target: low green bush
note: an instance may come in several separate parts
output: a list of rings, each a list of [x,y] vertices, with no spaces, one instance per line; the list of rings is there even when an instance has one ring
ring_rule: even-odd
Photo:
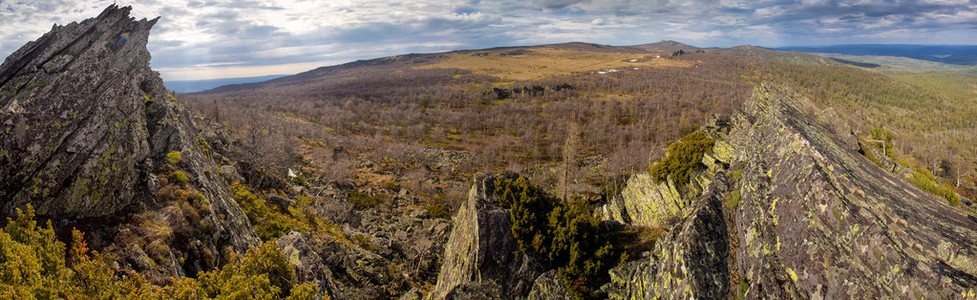
[[[600,220],[593,216],[593,210],[588,203],[579,199],[566,204],[555,197],[549,195],[523,177],[515,179],[500,179],[495,182],[495,192],[502,207],[509,208],[509,216],[512,223],[511,230],[521,251],[542,261],[550,267],[557,269],[561,282],[578,298],[589,298],[594,297],[600,286],[609,280],[607,271],[620,262],[621,252],[612,245],[608,239],[601,237]]]
[[[291,182],[294,184],[305,187],[308,187],[308,184],[306,180],[301,176],[297,176],[293,178],[292,178]]]
[[[261,239],[268,241],[277,239],[293,229],[301,227],[300,221],[269,206],[265,200],[252,192],[241,184],[235,184],[230,187],[234,193],[234,198],[250,220],[256,232]]]
[[[373,195],[363,191],[352,191],[347,194],[347,201],[353,204],[355,209],[363,209],[377,207],[385,201],[385,197],[381,194]]]
[[[167,162],[171,164],[179,163],[182,159],[182,155],[180,151],[172,151],[174,152],[169,152],[167,155]]]
[[[430,204],[425,207],[429,215],[435,218],[451,219],[451,214],[450,209],[444,204],[437,203],[435,204]]]
[[[0,230],[0,261],[4,267],[0,267],[0,299],[50,299],[55,298],[110,299],[255,299],[315,299],[318,295],[318,287],[313,283],[297,284],[294,270],[286,258],[277,248],[277,243],[267,242],[250,250],[244,256],[233,253],[222,268],[199,273],[197,278],[184,277],[174,278],[172,284],[165,286],[155,286],[139,273],[118,274],[113,270],[111,258],[89,250],[82,231],[72,230],[72,241],[68,246],[57,239],[50,221],[44,226],[39,226],[34,219],[34,210],[29,204],[25,210],[16,209],[16,219],[7,218],[7,225]]]
[[[187,176],[184,172],[180,171],[173,171],[168,177],[169,183],[174,184],[187,184],[189,180]]]
[[[701,164],[704,153],[711,152],[715,141],[705,133],[700,131],[696,131],[681,138],[678,142],[671,144],[668,148],[668,156],[648,169],[656,182],[662,182],[671,174],[675,183],[679,185],[687,184],[690,180],[690,174],[692,170]]]
[[[959,206],[960,200],[954,189],[952,187],[939,183],[938,179],[927,170],[919,168],[915,168],[913,174],[908,178],[910,183],[914,184],[921,189],[932,194],[939,196],[947,200],[950,205]]]

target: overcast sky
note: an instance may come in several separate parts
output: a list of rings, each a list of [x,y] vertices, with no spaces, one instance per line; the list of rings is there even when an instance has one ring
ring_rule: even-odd
[[[882,1],[868,0],[807,0],[793,1],[771,0],[750,1],[744,0],[424,0],[407,1],[353,0],[306,0],[284,1],[239,0],[0,0],[0,57],[5,57],[21,46],[48,31],[54,23],[63,24],[93,17],[113,2],[134,7],[132,15],[138,18],[163,16],[151,34],[149,49],[153,56],[152,65],[167,80],[188,80],[298,73],[321,66],[399,54],[578,41],[617,45],[634,45],[666,40],[673,40],[700,47],[729,46],[748,44],[771,47],[810,45],[882,43],[929,44],[977,44],[977,0]]]

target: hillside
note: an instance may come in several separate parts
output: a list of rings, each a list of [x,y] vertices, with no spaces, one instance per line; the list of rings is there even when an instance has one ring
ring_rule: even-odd
[[[790,47],[778,48],[778,50],[791,51],[797,51],[813,53],[830,53],[861,56],[879,56],[902,57],[961,66],[971,66],[977,64],[977,46],[967,45],[917,45],[895,44],[865,44],[861,45],[841,45],[798,47]]]
[[[111,6],[95,18],[54,28],[8,57],[0,67],[0,189],[0,266],[0,298],[272,298],[307,299],[833,298],[972,298],[977,284],[977,173],[976,92],[973,77],[931,73],[884,73],[809,54],[743,46],[726,49],[701,49],[670,41],[625,47],[575,43],[402,55],[329,66],[263,82],[226,86],[196,94],[171,94],[150,64],[146,44],[155,21],[129,18],[131,8]]]

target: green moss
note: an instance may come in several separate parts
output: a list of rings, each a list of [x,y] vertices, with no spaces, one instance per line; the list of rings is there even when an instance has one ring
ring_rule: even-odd
[[[729,208],[736,208],[739,206],[741,198],[740,191],[738,190],[733,190],[730,195],[730,199],[725,202],[725,206]]]
[[[173,171],[168,177],[170,183],[179,184],[186,184],[188,183],[188,179],[185,173],[181,171]]]
[[[676,184],[683,185],[690,182],[690,172],[700,165],[704,154],[712,151],[715,140],[710,138],[703,132],[697,131],[683,137],[677,142],[670,145],[668,149],[668,156],[648,169],[657,183],[664,181],[671,175]]]
[[[25,86],[24,90],[30,90],[36,88],[42,87],[46,85],[46,82],[35,82],[31,81]]]
[[[361,191],[354,191],[347,193],[347,201],[353,204],[355,209],[363,209],[377,207],[385,201],[385,197],[380,194],[374,195],[370,195],[369,193]]]
[[[739,291],[736,295],[736,299],[743,299],[746,295],[748,291],[749,287],[749,283],[744,279],[741,279],[739,286]]]
[[[167,162],[171,164],[179,163],[182,159],[182,155],[180,151],[172,151],[174,152],[169,152],[167,155]]]

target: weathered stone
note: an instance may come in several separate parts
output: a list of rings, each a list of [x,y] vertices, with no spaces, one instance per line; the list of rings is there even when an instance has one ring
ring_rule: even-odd
[[[478,175],[474,179],[468,198],[454,217],[454,226],[445,248],[444,258],[435,289],[427,297],[431,299],[460,299],[488,297],[494,299],[524,297],[529,293],[534,281],[543,271],[539,264],[520,251],[512,234],[508,210],[498,206],[494,190],[496,176]],[[499,176],[516,176],[510,173]]]
[[[657,227],[655,226],[665,227],[671,219],[676,218],[683,207],[688,205],[687,201],[683,199],[675,185],[670,178],[661,183],[655,183],[650,173],[646,171],[632,175],[620,195],[598,210],[600,216],[606,220],[613,220],[634,226]]]
[[[322,296],[336,296],[339,290],[335,284],[335,280],[331,272],[324,264],[319,256],[310,245],[306,235],[297,231],[293,231],[288,234],[283,236],[277,240],[278,248],[285,256],[290,265],[295,269],[296,279],[300,282],[311,282],[316,284]]]
[[[729,278],[727,270],[728,243],[727,230],[722,211],[722,197],[728,188],[725,176],[721,172],[714,179],[703,195],[694,200],[681,222],[659,241],[647,257],[611,270],[611,282],[603,288],[610,299],[711,299],[724,298],[729,292]]]
[[[565,300],[574,299],[569,293],[560,281],[556,270],[551,270],[542,274],[536,279],[530,292],[526,298],[528,300]]]
[[[30,204],[36,208],[38,217],[52,219],[58,228],[78,228],[84,230],[92,247],[120,255],[124,268],[154,268],[165,276],[184,275],[215,267],[222,249],[229,246],[232,251],[243,252],[258,241],[244,213],[233,200],[226,182],[211,171],[218,169],[213,157],[219,157],[198,134],[202,128],[168,91],[158,74],[149,68],[150,56],[146,46],[151,28],[157,20],[136,20],[129,17],[130,8],[111,5],[95,18],[62,26],[54,26],[51,31],[10,55],[0,67],[0,185],[0,217],[10,216],[15,209]],[[180,240],[169,236],[156,242],[149,262],[145,253],[123,250],[146,237],[137,230],[146,226],[167,226],[180,231]],[[178,168],[189,180],[186,186],[174,188],[169,196],[159,198],[157,193],[165,187],[159,178],[165,178]],[[176,151],[182,153],[179,162],[165,169],[167,154]],[[189,218],[181,212],[181,207],[191,207],[197,210]],[[181,206],[171,201],[196,201],[190,206]],[[175,261],[181,261],[181,268],[168,266]],[[189,197],[188,190],[199,192],[199,196]],[[137,214],[144,222],[128,219]]]
[[[850,142],[850,130],[838,129],[836,125],[822,125],[815,116],[821,112],[808,101],[782,86],[764,84],[756,89],[753,99],[747,103],[745,116],[730,135],[732,144],[741,146],[745,168],[738,187],[742,198],[736,217],[739,245],[736,255],[747,297],[790,298],[915,298],[922,296],[937,298],[957,297],[977,286],[977,224],[964,212],[906,182],[901,178],[880,168],[858,153],[857,143]]]
[[[859,153],[859,145],[849,129],[809,101],[783,86],[764,84],[758,87],[742,113],[730,118],[734,128],[714,146],[715,160],[742,168],[732,192],[726,195],[719,188],[726,180],[722,172],[702,172],[700,176],[714,176],[709,189],[687,207],[683,222],[659,240],[649,257],[628,263],[611,271],[611,282],[603,288],[614,299],[683,298],[899,298],[959,298],[977,287],[977,218],[906,182],[902,177],[880,168]],[[739,195],[739,204],[722,212],[722,200]],[[647,219],[642,209],[628,212],[632,220]],[[728,223],[730,235],[723,232]]]

